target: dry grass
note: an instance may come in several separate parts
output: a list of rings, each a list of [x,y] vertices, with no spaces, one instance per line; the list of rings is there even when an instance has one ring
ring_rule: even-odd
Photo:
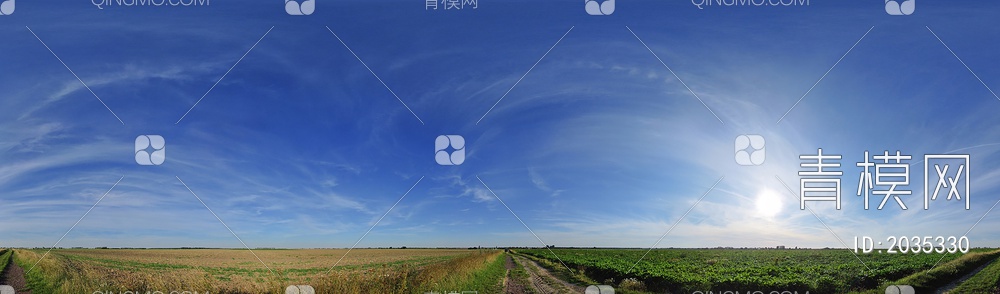
[[[455,277],[472,277],[474,273],[487,267],[489,261],[497,260],[501,252],[489,251],[426,249],[354,249],[330,272],[331,267],[347,250],[254,250],[273,272],[268,271],[249,251],[222,249],[188,249],[184,250],[156,249],[103,250],[81,249],[77,250],[53,250],[28,277],[37,293],[92,293],[96,291],[137,291],[141,293],[148,291],[193,291],[219,293],[283,293],[285,285],[310,284],[320,293],[416,293],[418,288],[426,288],[430,285],[461,285],[461,281],[454,281]],[[30,267],[45,251],[17,250],[15,256],[20,264]]]

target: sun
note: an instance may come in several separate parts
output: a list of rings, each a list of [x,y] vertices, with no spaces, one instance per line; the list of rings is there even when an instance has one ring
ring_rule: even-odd
[[[775,216],[781,212],[783,204],[781,200],[778,195],[774,192],[769,190],[762,190],[757,196],[755,205],[756,207],[757,214],[764,217],[771,218]]]

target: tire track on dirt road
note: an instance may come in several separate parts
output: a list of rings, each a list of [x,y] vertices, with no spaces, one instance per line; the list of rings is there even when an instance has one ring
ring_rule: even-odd
[[[553,294],[556,293],[584,293],[584,288],[580,286],[567,282],[558,278],[545,268],[539,265],[534,261],[519,255],[513,255],[513,260],[517,265],[522,267],[529,276],[530,285],[526,285],[535,293]]]
[[[31,294],[32,292],[28,290],[26,280],[24,276],[25,272],[21,267],[14,262],[12,254],[7,265],[3,270],[0,276],[0,285],[8,285],[13,287],[17,294]]]

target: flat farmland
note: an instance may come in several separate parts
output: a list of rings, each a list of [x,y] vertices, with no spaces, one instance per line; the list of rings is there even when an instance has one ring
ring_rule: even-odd
[[[500,250],[434,249],[355,249],[344,257],[345,249],[258,249],[253,252],[243,249],[56,249],[45,255],[45,249],[15,249],[0,253],[0,264],[9,260],[8,273],[24,273],[19,293],[45,294],[50,293],[283,293],[288,285],[310,285],[319,293],[408,293],[477,291],[481,293],[525,293],[578,292],[588,285],[602,284],[615,286],[616,293],[633,294],[666,293],[786,293],[884,293],[887,285],[911,285],[920,293],[1000,293],[1000,249],[975,249],[965,254],[864,254],[859,256],[865,266],[849,251],[841,249],[766,250],[756,249],[655,249],[648,252],[641,249],[554,249],[518,249],[508,254]]]
[[[957,293],[997,293],[1000,285],[999,261],[1000,249],[975,249],[966,254],[862,254],[856,257],[849,250],[839,249],[767,250],[753,249],[655,249],[650,251],[638,249],[552,249],[531,249],[518,252],[539,261],[551,270],[564,272],[562,276],[613,285],[622,293],[728,293],[774,293],[884,293],[888,285],[911,285],[919,293],[952,292]],[[567,265],[573,272],[565,270]]]
[[[256,257],[249,250],[231,249],[55,249],[43,258],[45,250],[14,249],[14,261],[27,272],[26,279],[33,293],[123,293],[130,290],[134,293],[186,291],[193,293],[284,293],[285,287],[292,285],[310,285],[319,293],[421,293],[428,291],[470,290],[485,293],[499,293],[504,272],[503,267],[502,251],[453,249],[355,249],[345,256],[347,249],[322,249],[254,250]]]

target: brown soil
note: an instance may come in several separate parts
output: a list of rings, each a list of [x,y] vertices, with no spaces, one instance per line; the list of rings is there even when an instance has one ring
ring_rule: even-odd
[[[8,285],[13,287],[18,294],[28,294],[33,293],[27,289],[27,284],[24,275],[24,270],[14,262],[11,260],[3,271],[3,273],[0,277],[0,285]]]
[[[519,267],[519,265],[515,262],[509,253],[506,257],[506,263],[507,275],[504,280],[504,293],[509,294],[524,294],[531,293],[528,289],[527,285],[521,284],[523,283],[519,279],[513,278],[510,275],[511,271]]]
[[[583,293],[585,289],[582,287],[562,280],[556,277],[549,271],[532,260],[521,256],[513,256],[516,260],[525,270],[529,275],[529,279],[532,284],[527,286],[532,289],[534,293],[543,293],[547,294],[556,293]]]

